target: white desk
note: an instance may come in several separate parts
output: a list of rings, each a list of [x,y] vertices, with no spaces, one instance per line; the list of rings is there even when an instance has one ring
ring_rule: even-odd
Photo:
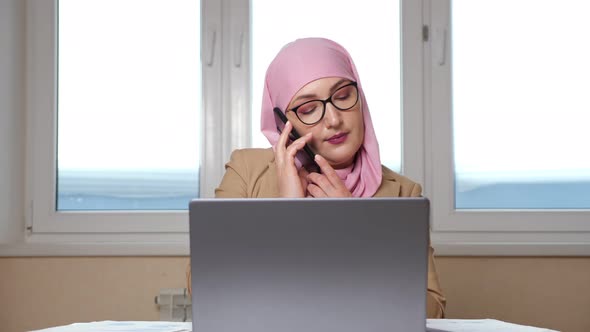
[[[65,326],[56,327],[35,331],[38,332],[133,332],[191,332],[192,327],[192,323],[188,322],[161,322],[157,321],[153,322],[127,321],[100,321],[102,322],[81,323],[77,323]],[[552,330],[513,324],[491,319],[469,320],[443,319],[427,319],[427,331],[436,332],[542,332],[555,332]]]

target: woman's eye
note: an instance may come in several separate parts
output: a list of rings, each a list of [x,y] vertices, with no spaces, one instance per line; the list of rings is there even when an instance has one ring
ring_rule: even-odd
[[[352,93],[352,89],[350,86],[346,86],[335,92],[334,96],[333,94],[333,99],[339,100],[343,100],[348,98],[350,97]]]
[[[310,105],[302,105],[302,106],[298,108],[297,112],[301,114],[308,114],[313,112],[317,109],[316,105],[312,104]]]
[[[334,99],[339,100],[344,100],[350,97],[350,93],[346,92],[342,93],[341,93],[334,96]]]

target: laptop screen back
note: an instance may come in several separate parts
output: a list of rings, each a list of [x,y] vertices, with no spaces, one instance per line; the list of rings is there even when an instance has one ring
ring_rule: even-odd
[[[425,198],[371,198],[367,199],[215,199],[193,200],[190,205],[190,231],[192,284],[193,332],[274,332],[425,331],[427,274],[428,226],[429,203]]]

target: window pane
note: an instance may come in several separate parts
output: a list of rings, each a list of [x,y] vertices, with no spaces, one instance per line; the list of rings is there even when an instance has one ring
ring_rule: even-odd
[[[546,208],[550,209],[571,208],[590,208],[590,154],[587,149],[590,142],[590,101],[588,97],[588,78],[590,74],[590,51],[585,42],[590,31],[587,21],[590,5],[587,1],[489,0],[454,0],[452,4],[453,34],[453,86],[454,140],[456,175],[456,208]]]
[[[200,1],[187,0],[149,1],[145,0],[60,0],[58,16],[58,163],[57,210],[81,210],[186,209],[190,199],[198,196],[200,80]]]
[[[360,5],[358,1],[346,0],[332,0],[270,1],[252,0],[252,68],[253,82],[252,87],[253,101],[252,118],[253,146],[258,147],[270,146],[260,131],[260,113],[264,78],[267,67],[284,44],[299,38],[310,37],[324,37],[336,41],[348,50],[356,64],[370,109],[374,127],[380,144],[381,160],[383,164],[398,172],[401,168],[400,91],[400,60],[399,1],[367,0]]]

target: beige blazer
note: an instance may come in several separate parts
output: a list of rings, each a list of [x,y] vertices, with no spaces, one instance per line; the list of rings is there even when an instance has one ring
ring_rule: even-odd
[[[230,160],[226,165],[226,172],[219,186],[215,191],[215,197],[220,198],[271,198],[279,196],[274,153],[271,148],[266,149],[249,149],[235,150],[232,154]],[[421,186],[407,178],[398,174],[383,166],[383,180],[374,197],[415,197],[421,195]],[[427,317],[432,318],[443,318],[446,301],[441,291],[435,266],[432,246],[429,250],[428,282],[427,291]]]

